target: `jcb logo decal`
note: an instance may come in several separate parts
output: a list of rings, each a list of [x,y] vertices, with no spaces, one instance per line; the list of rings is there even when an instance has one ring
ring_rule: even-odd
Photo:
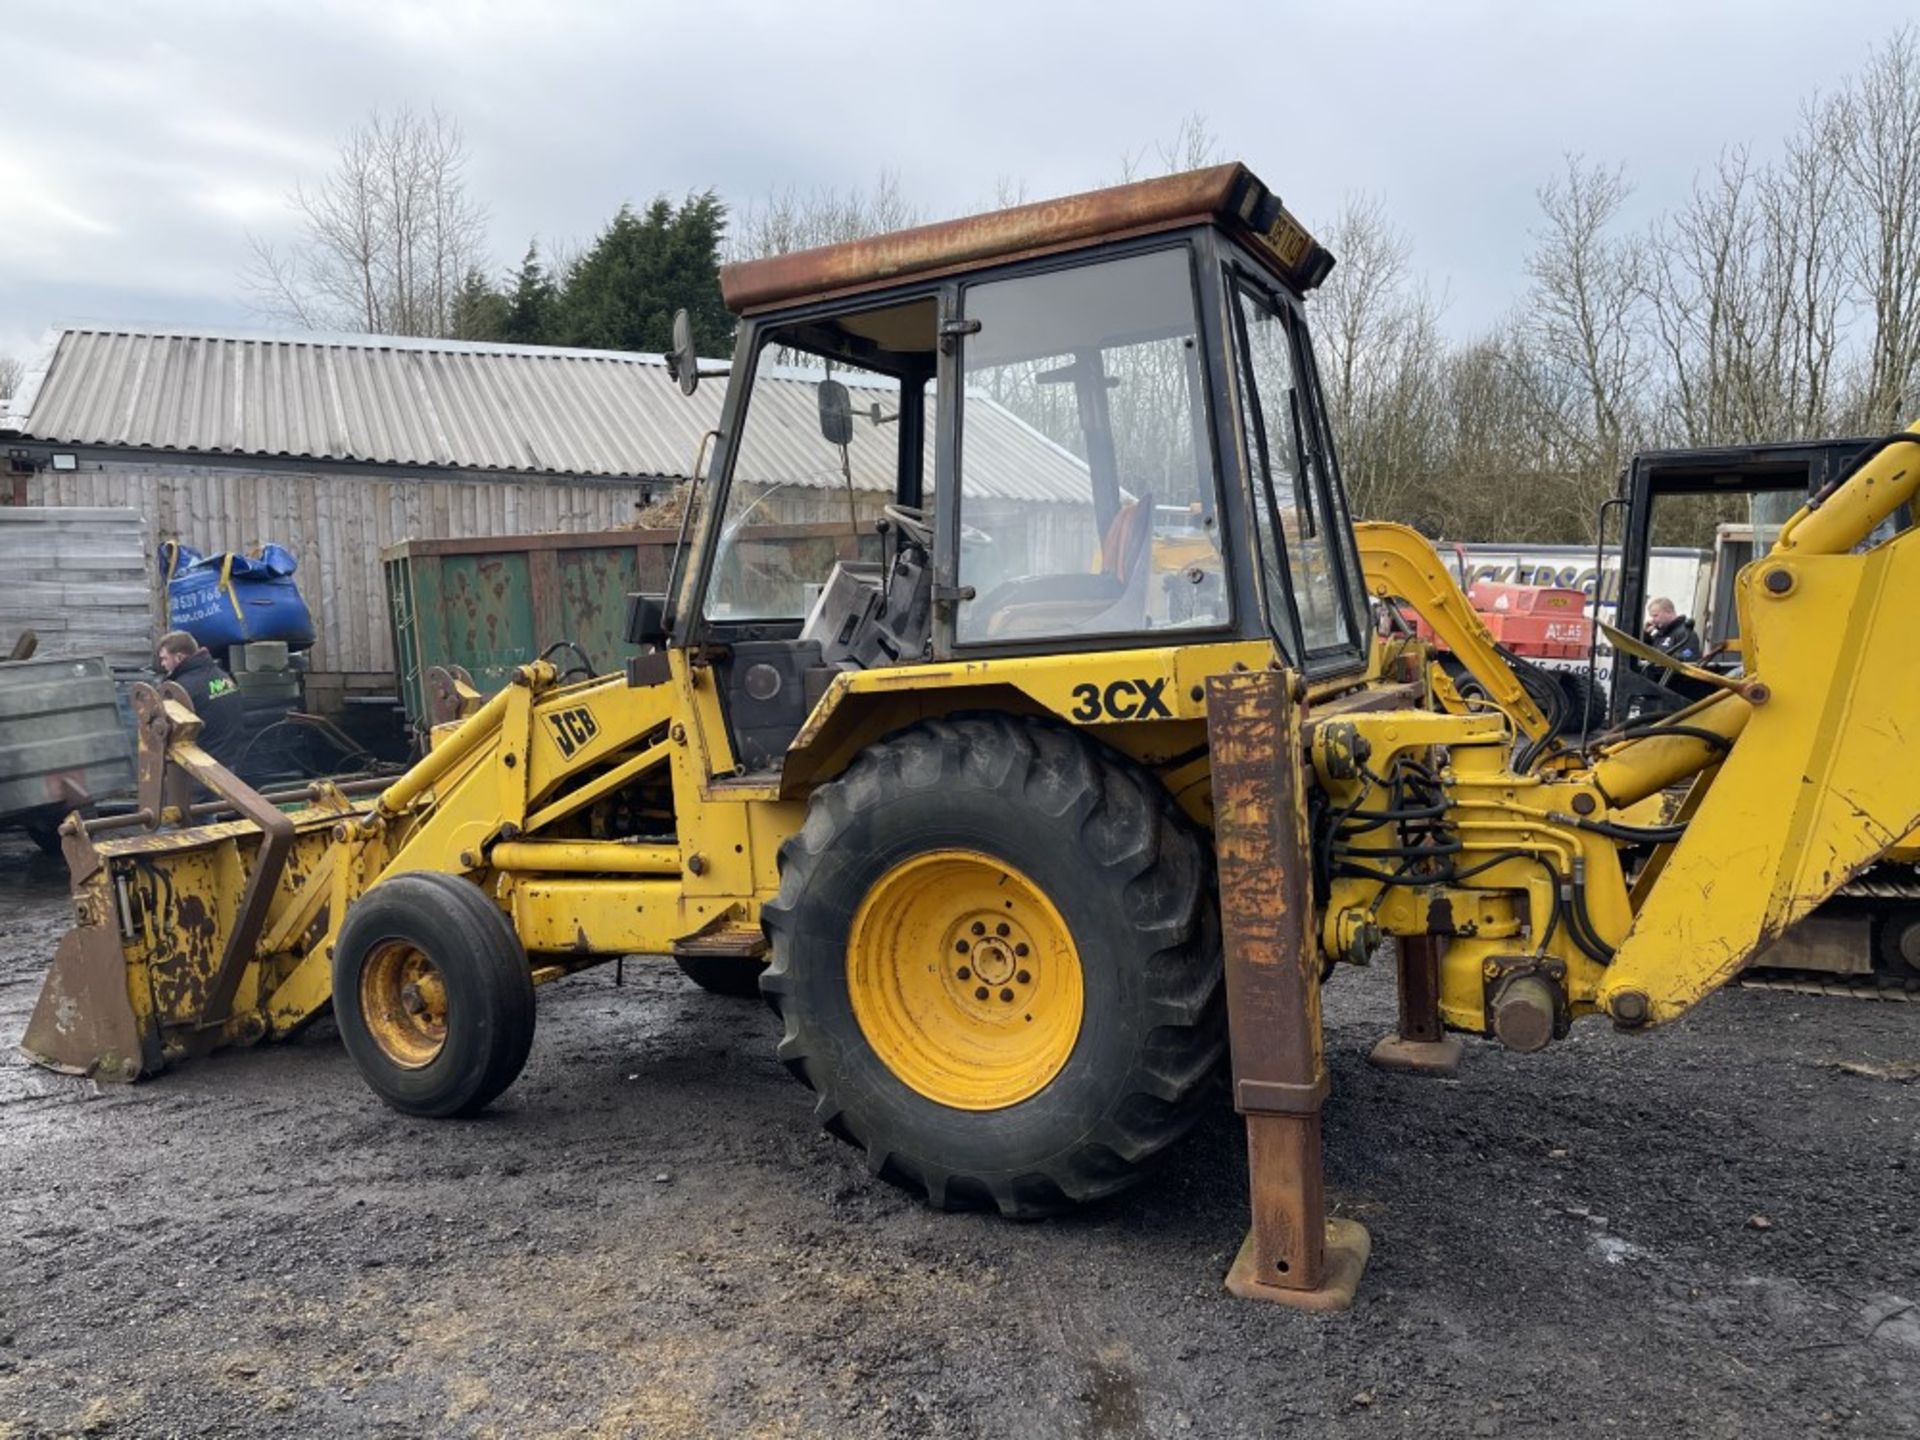
[[[558,712],[548,717],[556,743],[563,757],[571,758],[580,747],[597,735],[598,727],[590,709],[583,705]]]
[[[1083,683],[1075,686],[1071,692],[1078,703],[1071,712],[1072,718],[1084,722],[1106,719],[1117,720],[1138,720],[1173,717],[1162,696],[1168,682],[1166,676],[1155,679],[1124,679],[1111,682],[1103,688],[1093,683]]]

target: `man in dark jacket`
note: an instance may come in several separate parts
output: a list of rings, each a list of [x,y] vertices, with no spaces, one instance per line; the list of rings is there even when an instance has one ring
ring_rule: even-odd
[[[1702,649],[1697,633],[1687,619],[1679,615],[1671,599],[1657,598],[1650,602],[1645,630],[1645,639],[1664,653],[1682,662],[1695,663],[1701,658]]]
[[[171,631],[161,638],[157,652],[160,668],[185,690],[202,724],[198,739],[199,746],[222,765],[232,770],[246,739],[245,704],[237,684],[188,631]]]

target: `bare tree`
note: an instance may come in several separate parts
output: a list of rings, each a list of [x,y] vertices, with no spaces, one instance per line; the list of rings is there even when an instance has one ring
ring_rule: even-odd
[[[1120,181],[1134,181],[1150,174],[1170,175],[1219,164],[1223,160],[1219,136],[1212,129],[1203,112],[1195,111],[1182,118],[1171,136],[1150,146],[1155,164],[1148,165],[1149,147],[1121,157]]]
[[[24,378],[25,365],[15,357],[0,354],[0,401],[8,401],[17,393]]]
[[[1846,195],[1855,223],[1847,239],[1847,276],[1865,310],[1870,330],[1857,405],[1859,423],[1887,429],[1904,421],[1906,411],[1920,400],[1920,34],[1904,27],[1873,55],[1861,75],[1838,95],[1832,109],[1834,134],[1830,152],[1846,182]]]
[[[1661,412],[1666,426],[1688,445],[1709,445],[1747,437],[1754,426],[1755,383],[1770,379],[1776,352],[1765,341],[1778,333],[1779,297],[1765,293],[1767,276],[1762,254],[1761,220],[1755,200],[1757,182],[1746,150],[1738,147],[1723,154],[1711,177],[1697,178],[1689,200],[1676,214],[1656,220],[1648,238],[1647,295],[1656,342],[1668,382]]]
[[[881,170],[871,190],[818,188],[803,193],[791,186],[771,192],[743,208],[729,226],[726,258],[735,261],[768,257],[910,227],[921,222],[921,210],[903,196],[898,170]]]
[[[1336,411],[1351,409],[1366,382],[1366,369],[1385,349],[1383,342],[1397,324],[1408,275],[1410,247],[1405,235],[1390,223],[1378,198],[1365,195],[1349,196],[1322,238],[1339,262],[1311,300],[1330,401]]]
[[[1342,471],[1360,514],[1400,514],[1424,489],[1436,462],[1434,421],[1445,349],[1439,327],[1440,307],[1410,269],[1410,246],[1404,234],[1392,225],[1378,199],[1364,195],[1349,197],[1322,238],[1338,261],[1327,281],[1310,297],[1327,403],[1340,447]]]
[[[1012,208],[1026,203],[1030,199],[1026,179],[1006,174],[996,176],[993,188],[987,201],[973,208],[976,213]]]
[[[1829,157],[1836,128],[1829,109],[1810,101],[1803,105],[1798,129],[1788,140],[1783,161],[1763,179],[1758,200],[1764,217],[1768,273],[1779,294],[1776,370],[1784,393],[1780,407],[1781,435],[1807,437],[1831,433],[1835,420],[1835,386],[1845,300],[1844,256],[1850,247],[1854,218],[1840,198],[1844,181]]]
[[[1647,403],[1658,410],[1663,437],[1693,446],[1819,435],[1831,425],[1831,389],[1842,337],[1843,279],[1841,261],[1852,226],[1830,149],[1831,124],[1821,107],[1808,107],[1779,167],[1756,168],[1742,147],[1725,152],[1711,176],[1698,180],[1686,205],[1653,225],[1647,245],[1648,298],[1662,371],[1661,392]]]
[[[1605,478],[1615,470],[1639,431],[1635,409],[1646,370],[1642,334],[1642,246],[1638,240],[1615,233],[1621,209],[1631,191],[1623,172],[1569,156],[1565,174],[1545,184],[1537,194],[1546,225],[1525,265],[1532,282],[1522,325],[1525,343],[1542,364],[1515,377],[1533,382],[1537,419],[1555,445],[1570,447],[1589,470]],[[1543,388],[1537,382],[1544,375],[1556,383]]]
[[[251,235],[252,260],[246,278],[255,308],[274,319],[310,329],[341,328],[384,334],[445,336],[454,328],[456,299],[465,276],[485,264],[486,209],[468,191],[465,174],[469,156],[459,127],[435,109],[424,115],[404,107],[387,115],[377,111],[343,140],[336,166],[314,186],[298,185],[289,200],[305,233],[285,249]]]

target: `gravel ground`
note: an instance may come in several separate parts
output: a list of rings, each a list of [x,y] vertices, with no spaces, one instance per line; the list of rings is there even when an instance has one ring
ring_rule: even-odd
[[[1920,1435],[1920,1082],[1920,1007],[1736,990],[1666,1033],[1630,1040],[1590,1021],[1547,1055],[1522,1058],[1474,1045],[1458,1082],[1385,1076],[1362,1058],[1394,1013],[1389,969],[1346,974],[1328,990],[1330,1200],[1372,1229],[1375,1255],[1352,1312],[1324,1318],[1228,1299],[1219,1284],[1245,1225],[1241,1128],[1225,1102],[1146,1187],[1082,1216],[1033,1225],[931,1213],[868,1176],[852,1151],[814,1131],[807,1096],[773,1061],[774,1021],[758,1006],[706,996],[669,968],[630,963],[624,989],[605,968],[544,991],[534,1058],[521,1082],[479,1122],[404,1121],[370,1098],[325,1025],[294,1044],[207,1059],[135,1088],[103,1088],[29,1069],[12,1053],[65,915],[61,867],[0,845],[0,1440],[63,1435],[870,1437]]]

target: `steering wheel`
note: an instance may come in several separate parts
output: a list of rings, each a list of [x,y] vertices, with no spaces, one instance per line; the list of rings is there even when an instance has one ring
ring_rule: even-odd
[[[882,510],[884,518],[899,527],[915,543],[930,550],[933,540],[933,528],[927,519],[924,508],[887,503]],[[993,539],[989,534],[963,521],[961,527],[962,543],[991,544]]]
[[[920,507],[912,507],[889,503],[882,507],[883,517],[902,531],[910,540],[924,548],[932,546],[933,528],[926,518],[925,510]]]

